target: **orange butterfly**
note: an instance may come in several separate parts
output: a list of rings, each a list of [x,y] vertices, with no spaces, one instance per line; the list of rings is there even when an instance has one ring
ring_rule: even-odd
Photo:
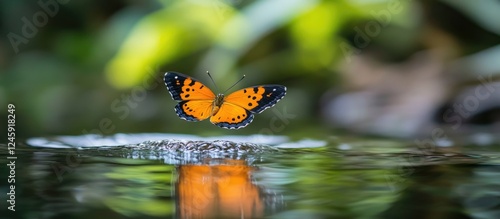
[[[286,87],[281,85],[263,85],[250,87],[239,90],[232,93],[227,96],[220,94],[215,95],[210,89],[196,79],[180,73],[174,72],[167,72],[164,77],[165,84],[173,99],[180,102],[175,107],[175,111],[180,118],[189,121],[199,121],[204,120],[210,117],[210,122],[222,128],[231,129],[237,129],[245,127],[252,122],[255,113],[260,113],[266,109],[272,107],[286,95]]]

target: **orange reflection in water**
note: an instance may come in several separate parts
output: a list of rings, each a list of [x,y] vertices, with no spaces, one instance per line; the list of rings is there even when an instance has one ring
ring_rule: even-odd
[[[264,206],[257,186],[252,183],[250,176],[253,168],[249,166],[242,160],[236,160],[226,159],[216,165],[183,165],[179,167],[179,177],[176,186],[176,195],[179,201],[178,205],[178,213],[181,218],[258,218],[263,217]]]

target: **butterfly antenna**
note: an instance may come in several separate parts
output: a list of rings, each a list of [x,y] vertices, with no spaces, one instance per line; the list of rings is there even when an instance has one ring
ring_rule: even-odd
[[[225,93],[236,85],[240,82],[245,78],[245,75],[243,75],[241,79],[240,79],[235,83],[231,86],[225,91],[222,93]]]
[[[216,84],[214,80],[208,70],[207,73],[209,77],[213,83],[218,92],[220,91]]]

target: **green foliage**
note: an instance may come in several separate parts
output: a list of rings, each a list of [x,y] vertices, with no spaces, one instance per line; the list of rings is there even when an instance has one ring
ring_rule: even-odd
[[[280,111],[287,111],[295,115],[293,122],[287,121],[283,129],[270,133],[275,135],[314,123],[317,129],[318,104],[320,96],[329,88],[339,83],[334,67],[339,60],[347,57],[341,46],[344,41],[339,35],[351,21],[371,16],[369,8],[380,3],[359,4],[348,1],[303,1],[299,0],[259,1],[246,1],[200,0],[196,1],[152,1],[72,2],[58,5],[57,13],[47,17],[47,23],[39,27],[35,36],[26,38],[27,42],[15,45],[8,41],[1,45],[4,55],[0,55],[0,104],[15,103],[22,114],[18,123],[23,127],[22,136],[57,134],[82,134],[86,133],[111,134],[118,132],[184,132],[209,134],[228,133],[205,122],[193,124],[178,119],[173,110],[174,103],[170,98],[161,80],[165,71],[173,70],[194,76],[210,85],[208,78],[204,73],[210,70],[220,88],[227,88],[244,74],[248,76],[238,87],[276,83],[288,86],[288,95],[275,107]],[[0,11],[6,18],[0,29],[1,33],[23,34],[23,16],[31,21],[34,15],[44,9],[32,1],[16,1],[5,5]],[[240,134],[266,132],[270,127],[270,121],[279,114],[269,110],[257,117],[255,122],[247,128],[233,133]],[[110,127],[102,129],[102,124],[112,123]]]

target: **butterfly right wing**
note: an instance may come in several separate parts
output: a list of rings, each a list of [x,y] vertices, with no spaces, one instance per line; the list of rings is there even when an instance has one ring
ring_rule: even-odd
[[[217,113],[210,118],[210,120],[213,124],[222,128],[229,129],[239,129],[245,127],[253,121],[254,115],[249,111],[242,107],[228,102],[224,102],[221,106]]]
[[[164,81],[167,88],[173,99],[177,101],[196,100],[209,100],[213,101],[215,98],[215,94],[207,87],[203,84],[197,80],[189,76],[180,73],[174,72],[167,72],[164,77]]]
[[[242,107],[248,110],[253,113],[260,113],[266,109],[272,107],[280,100],[285,96],[286,92],[286,87],[281,85],[259,85],[238,90],[228,95],[225,99],[226,102],[234,104]]]

